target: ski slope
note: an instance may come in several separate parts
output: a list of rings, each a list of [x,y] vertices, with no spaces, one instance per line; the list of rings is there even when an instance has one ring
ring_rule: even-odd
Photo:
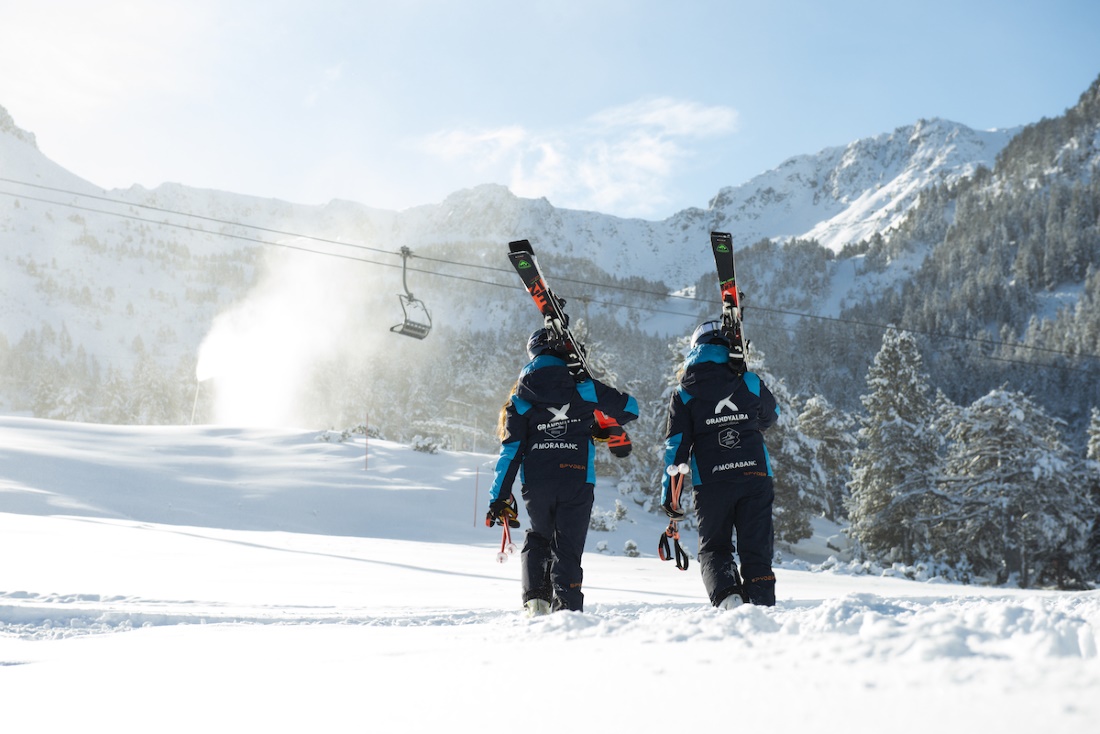
[[[117,732],[328,732],[548,730],[626,734],[695,729],[789,732],[1093,732],[1100,717],[1100,592],[1063,592],[957,586],[819,569],[820,546],[809,542],[777,567],[779,605],[720,612],[708,607],[695,565],[683,573],[654,555],[662,520],[633,508],[612,532],[591,532],[585,560],[586,609],[528,621],[520,613],[519,559],[496,563],[500,532],[482,524],[493,456],[450,452],[424,453],[384,440],[323,440],[313,431],[215,427],[119,427],[55,422],[0,416],[0,728],[14,732],[105,730]],[[616,490],[600,484],[596,505],[613,507]],[[622,554],[627,540],[636,541],[641,557]],[[685,532],[685,546],[693,553],[696,539]]]

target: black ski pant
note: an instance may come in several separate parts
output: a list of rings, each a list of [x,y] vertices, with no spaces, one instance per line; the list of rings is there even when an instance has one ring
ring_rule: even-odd
[[[774,545],[773,517],[774,489],[772,477],[743,477],[737,481],[701,485],[693,490],[699,530],[699,545],[698,560],[705,587],[712,604],[717,605],[731,593],[740,593],[747,602],[770,606],[775,604],[775,580],[772,564]],[[741,562],[741,582],[739,582],[735,551]]]
[[[555,611],[560,609],[582,611],[583,605],[581,557],[584,549],[594,500],[593,484],[534,486],[524,484],[521,490],[529,523],[521,553],[523,600],[540,599],[550,602]]]

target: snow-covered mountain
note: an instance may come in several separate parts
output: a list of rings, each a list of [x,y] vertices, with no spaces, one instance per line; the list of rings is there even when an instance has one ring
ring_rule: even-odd
[[[276,248],[265,243],[369,257],[390,269],[375,268],[388,285],[399,281],[397,250],[404,246],[427,258],[445,247],[450,260],[503,267],[503,244],[515,238],[528,238],[550,257],[583,259],[618,277],[637,276],[664,282],[674,289],[690,285],[713,268],[707,243],[710,230],[730,231],[740,247],[762,239],[815,238],[832,249],[888,231],[902,219],[929,185],[956,180],[992,163],[1014,131],[979,132],[945,120],[924,120],[879,136],[793,158],[743,184],[722,189],[705,208],[690,208],[662,221],[624,219],[594,212],[559,209],[544,199],[521,199],[499,185],[486,185],[456,192],[440,202],[393,213],[346,200],[308,206],[174,184],[105,191],[65,170],[38,151],[33,134],[21,129],[0,109],[0,245],[4,263],[0,291],[0,333],[12,344],[47,324],[105,363],[126,365],[141,348],[152,349],[163,362],[193,354],[216,316],[252,288],[262,253]],[[336,241],[369,249],[341,248]]]
[[[953,183],[974,173],[980,165],[992,169],[997,155],[1020,128],[979,132],[960,124],[934,118],[896,129],[891,133],[858,140],[846,146],[830,148],[813,155],[797,156],[741,186],[722,189],[709,207],[717,212],[716,226],[738,232],[747,243],[762,239],[814,239],[837,253],[847,244],[887,232],[898,225],[928,185]]]
[[[441,203],[403,212],[395,219],[394,241],[411,247],[420,242],[504,240],[520,236],[543,242],[546,249],[576,257],[588,258],[606,271],[663,280],[675,287],[693,281],[713,266],[707,244],[709,231],[730,231],[739,247],[767,238],[781,240],[813,238],[834,251],[895,227],[916,203],[921,192],[931,185],[952,183],[982,167],[992,168],[997,155],[1019,129],[976,131],[958,123],[933,119],[813,154],[794,157],[740,185],[722,188],[705,209],[690,208],[661,221],[626,219],[590,212],[557,209],[545,200],[519,200],[502,186],[488,185],[454,193]]]

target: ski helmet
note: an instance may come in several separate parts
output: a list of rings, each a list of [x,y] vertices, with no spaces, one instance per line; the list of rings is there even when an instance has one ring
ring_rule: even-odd
[[[549,353],[554,351],[552,344],[552,335],[549,329],[541,328],[532,333],[527,343],[527,352],[529,359],[533,359],[538,356],[544,354]]]
[[[730,346],[730,341],[723,331],[722,322],[715,320],[711,320],[702,323],[694,330],[691,340],[691,346],[695,347],[701,344],[717,344],[728,347]]]

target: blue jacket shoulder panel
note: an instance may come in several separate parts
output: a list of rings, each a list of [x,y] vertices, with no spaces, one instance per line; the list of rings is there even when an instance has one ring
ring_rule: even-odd
[[[548,367],[562,366],[566,366],[565,361],[558,357],[548,354],[545,354],[537,356],[522,368],[520,374],[521,378],[526,375],[536,370]]]
[[[729,355],[728,349],[720,345],[712,344],[700,344],[693,348],[685,358],[684,362],[685,368],[698,364],[705,363],[709,363],[724,364],[728,363]]]
[[[594,403],[598,401],[595,384],[592,380],[587,380],[577,384],[576,387],[577,391],[586,401]]]

